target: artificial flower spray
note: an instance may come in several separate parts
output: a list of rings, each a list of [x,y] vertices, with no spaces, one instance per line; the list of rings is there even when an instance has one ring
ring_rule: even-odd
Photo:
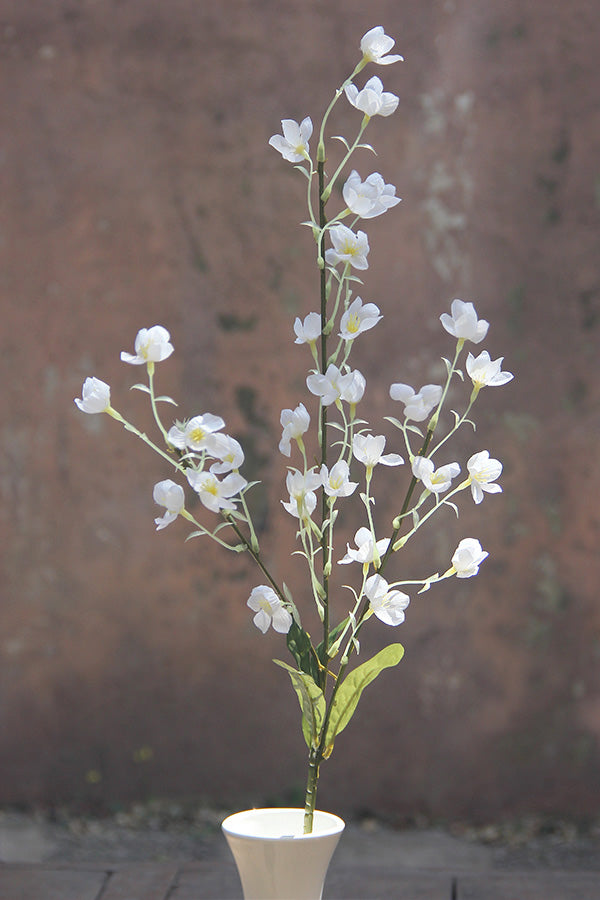
[[[311,833],[321,764],[332,755],[336,739],[350,721],[364,689],[385,669],[401,662],[403,645],[390,641],[368,660],[360,660],[360,634],[373,616],[392,629],[403,623],[411,597],[446,579],[473,577],[488,554],[475,537],[463,537],[444,570],[408,580],[398,575],[404,546],[435,517],[458,513],[458,500],[466,493],[477,505],[489,494],[500,492],[501,463],[485,449],[475,449],[464,465],[448,456],[449,439],[464,425],[472,426],[471,412],[483,388],[506,384],[513,376],[484,350],[475,357],[468,347],[481,344],[489,328],[471,303],[455,298],[440,324],[454,342],[443,383],[415,387],[398,382],[388,389],[395,414],[385,417],[399,446],[388,448],[386,436],[368,422],[368,394],[365,376],[351,365],[355,341],[375,340],[382,313],[378,305],[362,298],[361,276],[369,267],[369,241],[362,222],[390,212],[401,200],[379,172],[361,173],[353,165],[357,157],[363,167],[373,149],[362,140],[373,116],[391,117],[399,102],[375,74],[361,87],[354,82],[367,66],[386,66],[403,61],[401,56],[390,53],[395,43],[379,25],[366,33],[360,42],[360,58],[351,74],[335,92],[317,131],[312,152],[313,124],[309,116],[299,123],[286,118],[269,143],[305,180],[308,225],[315,242],[313,286],[318,308],[293,322],[294,342],[306,348],[309,369],[304,400],[282,411],[279,450],[287,465],[283,507],[297,523],[296,545],[289,550],[301,554],[306,568],[307,590],[320,627],[314,639],[302,623],[309,613],[297,606],[286,584],[274,577],[265,564],[245,495],[257,487],[243,478],[244,450],[237,440],[226,433],[223,418],[206,410],[165,425],[162,410],[174,401],[155,392],[155,368],[173,353],[170,335],[162,325],[139,330],[133,352],[120,354],[124,363],[145,368],[147,379],[132,386],[148,395],[157,429],[156,439],[151,439],[111,406],[110,386],[96,378],[88,378],[76,403],[84,413],[110,415],[162,457],[171,475],[154,486],[153,497],[163,513],[154,520],[158,531],[182,517],[191,527],[190,536],[207,536],[231,552],[248,552],[259,569],[259,581],[246,600],[255,625],[263,634],[271,627],[284,637],[291,656],[276,663],[287,672],[300,706],[302,730],[309,754],[303,830]],[[329,121],[338,103],[349,103],[358,113],[354,138],[335,137],[343,146],[341,162],[329,177],[326,172]],[[396,468],[396,513],[390,522],[376,521],[375,491],[381,466]],[[344,616],[334,621],[331,593],[332,575],[336,566],[347,566],[349,574]],[[356,520],[354,542],[340,549],[335,530],[339,509],[347,503]],[[463,411],[446,410],[447,391],[454,380],[465,389]],[[199,520],[186,507],[186,490],[196,494],[206,514]],[[318,460],[306,451],[311,432],[310,446],[318,446]]]

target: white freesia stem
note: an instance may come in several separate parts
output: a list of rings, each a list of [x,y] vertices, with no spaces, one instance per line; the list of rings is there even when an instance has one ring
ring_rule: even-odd
[[[356,601],[354,607],[348,616],[348,620],[342,632],[331,646],[328,653],[329,657],[333,658],[339,651],[349,630],[353,629],[342,655],[342,659],[347,659],[351,647],[357,631],[358,621],[357,617],[360,605],[364,595],[365,586],[368,575],[368,566],[363,571],[363,575],[362,584],[360,590],[356,595]]]
[[[324,621],[325,611],[325,607],[322,601],[323,587],[320,583],[317,577],[314,564],[315,550],[312,535],[312,531],[309,526],[308,530],[301,521],[300,531],[300,535],[306,559],[308,563],[314,599],[321,621]]]
[[[370,486],[373,471],[371,467],[367,466],[366,471],[366,476],[365,503],[370,531],[373,539],[374,551],[374,556],[373,565],[376,570],[380,567],[380,560],[377,548],[377,541],[371,508]]]
[[[417,593],[422,593],[429,589],[430,585],[451,577],[454,573],[454,569],[451,568],[441,575],[438,573],[423,579],[400,581],[396,581],[389,584],[389,588],[405,587],[421,585],[423,589]]]
[[[448,433],[446,436],[439,441],[429,455],[432,456],[445,444],[462,425],[466,420],[475,401],[476,397],[472,396],[471,397],[465,411],[456,422],[452,429]]]
[[[165,443],[169,444],[167,433],[158,414],[154,389],[154,379],[155,363],[152,361],[148,361],[147,365],[148,381],[151,406],[154,419],[159,429],[163,436]]]
[[[327,553],[327,557],[324,566],[324,573],[327,577],[331,576],[333,555],[333,530],[335,497],[331,495],[328,499],[329,514],[328,517],[328,525],[326,532],[328,536]]]
[[[106,409],[106,413],[123,425],[125,429],[135,435],[159,455],[165,459],[179,472],[184,473],[184,466],[171,455],[158,446],[134,425],[126,420],[123,416],[111,407]]]
[[[320,258],[322,255],[321,249],[322,241],[322,235],[320,231],[318,222],[314,215],[312,196],[313,181],[316,173],[313,164],[312,159],[308,156],[309,170],[307,177],[308,182],[307,191],[307,204],[310,222],[317,231],[316,240],[319,249],[318,251]]]
[[[408,432],[408,421],[401,422],[395,419],[393,423],[401,430],[403,437],[405,446],[409,459],[411,461],[414,455],[415,455],[412,448]]]
[[[341,298],[344,287],[345,285],[346,293],[346,300],[349,294],[349,288],[347,282],[347,277],[351,267],[350,263],[346,262],[339,281],[333,310],[325,326],[325,334],[330,334],[333,329],[338,312]],[[327,363],[331,362],[331,359],[327,359]]]
[[[321,331],[320,352],[320,372],[324,375],[327,365],[327,305],[331,284],[332,275],[327,273],[322,246],[322,241],[327,225],[327,218],[323,196],[325,181],[325,154],[323,140],[325,121],[337,98],[337,94],[324,117],[321,127],[317,162],[318,182],[320,241],[319,254],[320,302]],[[329,574],[325,567],[325,559],[330,539],[331,523],[326,524],[328,514],[327,499],[324,491],[322,491],[321,504],[321,535],[320,544],[323,560],[322,604],[323,644],[327,654],[330,636],[329,599]],[[327,426],[328,418],[327,406],[321,402],[318,423],[318,436],[320,451],[320,468],[328,464]],[[307,799],[304,829],[311,831],[315,795],[313,791],[311,809]],[[322,757],[323,747],[319,752],[319,762]],[[321,608],[317,600],[317,608],[321,614]],[[313,572],[313,564],[311,559],[311,576]],[[313,786],[316,792],[316,781]],[[318,762],[316,770],[318,777]]]
[[[351,426],[348,422],[343,404],[339,400],[336,406],[342,419],[344,435],[340,443],[341,445],[341,449],[338,458],[338,462],[345,458],[349,466],[352,458]]]
[[[336,91],[323,117],[319,135],[319,141],[317,153],[317,158],[318,162],[325,162],[324,133],[327,121],[335,105],[344,92],[346,87],[353,81],[354,77],[360,73],[368,62],[363,57],[357,65],[351,74]]]
[[[340,337],[335,350],[329,357],[329,362],[337,365],[337,361],[343,344],[348,343],[343,358],[338,367],[338,368],[342,369],[347,362],[352,348],[352,341],[344,342],[343,338]]]
[[[278,584],[263,562],[258,551],[254,549],[252,545],[240,529],[233,518],[230,513],[223,512],[223,518],[233,530],[243,544],[245,549],[248,551],[277,594],[281,601],[287,604],[287,599],[283,590]]]
[[[329,179],[328,184],[321,196],[324,203],[328,201],[334,186],[341,172],[356,149],[370,120],[370,116],[364,114],[357,136],[351,147],[347,151],[341,162],[335,172],[333,176]]]
[[[457,342],[455,354],[454,358],[448,372],[446,380],[441,397],[435,411],[430,420],[428,426],[428,432],[433,433],[437,426],[440,412],[445,401],[451,380],[453,375],[456,370],[456,366],[461,352],[465,342],[463,338],[459,338]]]
[[[218,537],[216,533],[211,531],[201,524],[184,508],[178,514],[197,527],[199,535],[207,536],[226,549],[236,552],[242,552],[247,549],[246,544],[233,545]],[[191,537],[195,535],[190,535]]]
[[[435,504],[427,513],[423,515],[410,531],[405,534],[393,544],[392,551],[395,552],[403,547],[408,541],[425,523],[435,513],[444,505],[448,505],[450,499],[463,490],[470,486],[471,478],[465,480],[455,488],[445,495],[443,499],[439,499],[436,495],[436,500]]]
[[[248,526],[250,533],[250,542],[253,551],[258,554],[260,549],[258,540],[252,519],[245,498],[245,490],[242,490],[239,495],[242,508],[244,512],[245,520]]]

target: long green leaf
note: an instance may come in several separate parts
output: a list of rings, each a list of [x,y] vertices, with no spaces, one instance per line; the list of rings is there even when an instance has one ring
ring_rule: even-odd
[[[300,670],[308,675],[319,685],[321,677],[321,671],[318,660],[309,635],[294,620],[288,632],[286,641],[289,650],[296,661]]]
[[[302,715],[302,729],[305,740],[309,749],[317,746],[321,733],[326,707],[326,702],[322,691],[314,681],[311,676],[303,672],[297,671],[282,661],[274,659],[275,664],[286,670],[289,675],[294,689],[298,698]]]
[[[404,649],[401,644],[397,643],[387,646],[373,657],[350,672],[337,691],[331,710],[327,731],[326,743],[327,757],[331,753],[336,736],[345,728],[354,713],[364,688],[374,680],[380,673],[385,668],[397,665],[403,657]]]

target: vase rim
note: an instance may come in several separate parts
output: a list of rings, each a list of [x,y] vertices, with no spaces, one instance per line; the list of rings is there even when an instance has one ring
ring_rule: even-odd
[[[269,808],[255,808],[241,811],[233,814],[224,819],[221,826],[224,833],[249,840],[263,841],[268,840],[279,841],[287,839],[292,840],[315,840],[328,836],[339,835],[345,828],[345,821],[335,814],[315,809],[314,816],[314,823],[317,827],[312,833],[304,834],[298,827],[303,825],[304,808],[271,807]],[[268,826],[264,825],[270,821],[282,824],[276,829],[277,833],[268,833]],[[262,822],[263,826],[257,833],[256,826],[257,822]]]

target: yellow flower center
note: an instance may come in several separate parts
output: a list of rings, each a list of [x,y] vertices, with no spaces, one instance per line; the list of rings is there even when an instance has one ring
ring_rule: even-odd
[[[214,496],[218,496],[218,487],[216,479],[213,478],[206,481],[204,487],[205,492],[212,494]]]
[[[351,314],[348,319],[346,328],[348,332],[353,333],[357,333],[360,327],[361,321],[360,317],[356,314]]]

